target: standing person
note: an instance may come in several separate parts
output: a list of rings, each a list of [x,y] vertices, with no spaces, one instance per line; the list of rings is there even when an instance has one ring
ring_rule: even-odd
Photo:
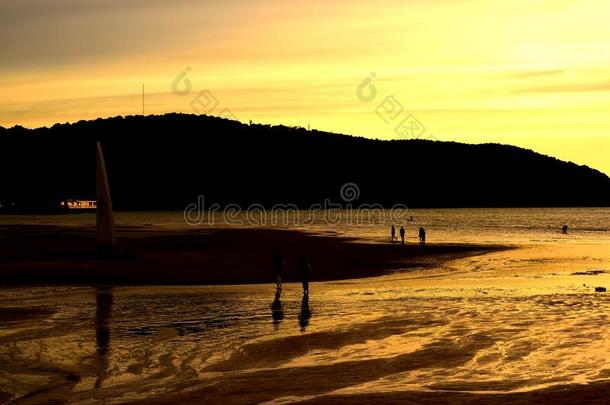
[[[301,277],[303,289],[303,294],[307,296],[308,296],[309,292],[309,283],[311,272],[311,267],[307,257],[306,256],[302,256],[300,260],[300,265]]]
[[[273,275],[275,279],[277,291],[282,289],[282,284],[281,275],[283,267],[285,263],[283,259],[278,252],[274,252],[273,255],[272,265],[272,269]]]
[[[391,240],[393,243],[396,239],[397,241],[396,234],[396,230],[394,225],[392,223],[391,228]]]
[[[401,243],[404,244],[405,235],[405,231],[404,226],[401,226],[400,231]]]
[[[419,236],[420,244],[425,245],[426,241],[426,232],[425,228],[421,227],[419,229]]]

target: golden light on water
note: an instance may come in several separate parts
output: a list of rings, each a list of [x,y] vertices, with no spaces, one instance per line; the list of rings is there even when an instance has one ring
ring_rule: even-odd
[[[142,113],[141,84],[146,83],[146,113],[195,112],[191,104],[199,92],[208,89],[219,102],[212,115],[228,110],[239,120],[302,126],[380,138],[397,138],[393,128],[378,117],[374,110],[386,96],[393,96],[426,127],[426,133],[442,140],[509,143],[610,172],[609,160],[610,56],[606,51],[610,41],[607,19],[610,4],[603,1],[489,1],[445,0],[404,2],[395,0],[363,1],[316,0],[303,3],[272,1],[197,2],[186,0],[171,2],[133,0],[126,2],[85,2],[28,0],[4,5],[0,23],[0,43],[4,54],[0,63],[0,126],[19,124],[30,127],[99,117]],[[356,87],[374,71],[378,98],[366,104],[356,97]],[[190,93],[181,97],[172,92],[172,81],[189,66]]]

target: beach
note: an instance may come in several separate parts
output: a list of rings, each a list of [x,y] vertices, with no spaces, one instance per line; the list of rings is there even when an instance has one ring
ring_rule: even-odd
[[[116,403],[380,403],[607,403],[610,380],[610,331],[607,326],[610,296],[594,291],[597,286],[610,286],[610,254],[608,232],[596,226],[608,217],[605,211],[585,219],[580,211],[572,215],[583,218],[570,235],[561,235],[544,221],[559,214],[554,211],[534,211],[537,222],[522,231],[514,229],[529,221],[513,210],[494,213],[497,229],[474,229],[472,238],[455,230],[455,223],[466,224],[479,222],[479,211],[437,212],[422,212],[419,218],[429,224],[431,244],[418,247],[412,231],[405,246],[389,242],[388,229],[314,226],[286,228],[182,229],[154,224],[142,228],[120,220],[120,238],[126,256],[106,262],[93,256],[96,250],[86,250],[94,235],[77,223],[58,233],[54,224],[27,229],[10,223],[2,234],[3,269],[11,269],[13,285],[0,288],[0,362],[0,398],[19,402]],[[86,271],[99,271],[96,277],[67,282],[41,278],[37,285],[22,285],[17,268],[39,276],[45,267],[60,271],[64,265],[66,277]],[[287,281],[279,298],[271,279],[271,252],[276,248],[285,255]],[[310,255],[313,280],[309,300],[302,297],[296,262],[300,254]],[[157,277],[163,266],[183,283],[169,283]],[[37,259],[26,263],[18,259],[26,248]],[[126,270],[141,275],[147,282],[138,285]],[[48,246],[67,246],[65,238],[72,240],[69,253]],[[240,260],[225,263],[222,256]],[[249,273],[244,282],[235,277]]]

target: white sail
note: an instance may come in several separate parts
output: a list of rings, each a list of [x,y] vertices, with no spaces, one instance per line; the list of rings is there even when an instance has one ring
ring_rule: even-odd
[[[97,214],[96,218],[97,228],[97,242],[100,247],[113,248],[116,243],[114,220],[111,197],[104,157],[100,142],[97,142],[97,181]]]

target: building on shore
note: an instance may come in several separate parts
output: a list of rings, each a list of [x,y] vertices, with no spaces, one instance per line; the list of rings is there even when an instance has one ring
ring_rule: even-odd
[[[93,210],[97,208],[97,201],[93,200],[85,200],[69,199],[64,200],[60,201],[60,207],[64,209],[76,210],[81,209],[86,209]]]

